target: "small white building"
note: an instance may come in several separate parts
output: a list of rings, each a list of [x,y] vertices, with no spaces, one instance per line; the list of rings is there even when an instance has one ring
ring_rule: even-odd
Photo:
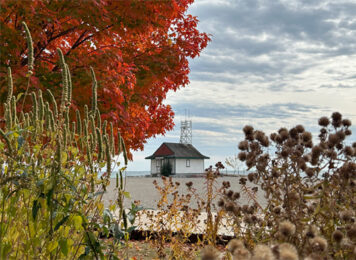
[[[168,162],[171,166],[172,170],[172,175],[181,175],[200,174],[205,172],[204,163],[204,159],[209,159],[209,157],[202,155],[192,144],[176,143],[167,143],[165,142],[156,150],[154,154],[145,158],[151,160],[151,175],[158,175],[161,173],[161,169],[164,164]]]

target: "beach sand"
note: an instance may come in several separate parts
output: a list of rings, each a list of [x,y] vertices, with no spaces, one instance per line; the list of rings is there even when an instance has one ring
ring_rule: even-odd
[[[156,180],[161,187],[163,180],[159,177],[126,177],[125,181],[126,183],[125,190],[130,193],[130,198],[125,198],[124,204],[125,208],[129,208],[132,202],[136,201],[140,201],[140,205],[148,209],[157,209],[157,203],[160,198],[159,192],[155,188],[153,181]],[[188,190],[185,184],[191,181],[199,196],[206,198],[206,189],[205,178],[201,177],[193,177],[189,178],[183,177],[172,177],[173,182],[179,182],[180,185],[178,190],[179,194],[187,194]],[[231,185],[231,189],[236,192],[240,192],[241,198],[237,202],[241,205],[247,204],[251,205],[253,202],[248,199],[241,191],[241,186],[239,183],[239,177],[229,177],[225,176],[223,177],[218,177],[217,180],[216,188],[220,188],[223,181],[229,181]],[[115,179],[111,179],[111,183],[103,197],[105,206],[109,205],[110,201],[115,201],[116,197],[115,185],[116,181]],[[259,187],[256,198],[262,207],[266,207],[266,201]],[[197,201],[193,196],[190,205],[191,207],[196,208],[197,206]],[[258,186],[247,181],[247,186],[252,188]],[[214,202],[216,203],[219,198],[218,196]]]

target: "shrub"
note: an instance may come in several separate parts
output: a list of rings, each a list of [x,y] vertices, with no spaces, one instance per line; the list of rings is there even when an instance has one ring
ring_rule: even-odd
[[[117,204],[104,209],[102,197],[110,181],[110,175],[119,164],[115,162],[113,155],[122,153],[127,161],[124,142],[119,135],[117,143],[114,137],[112,124],[108,129],[106,121],[101,125],[100,113],[96,105],[96,83],[94,71],[92,69],[93,83],[93,100],[91,110],[86,107],[83,120],[78,110],[73,111],[71,105],[71,91],[72,85],[69,69],[60,50],[58,50],[62,75],[62,97],[59,105],[49,90],[45,95],[40,91],[31,93],[32,106],[29,112],[23,109],[29,86],[28,84],[25,95],[21,94],[15,97],[12,92],[11,68],[8,69],[8,95],[4,105],[5,109],[4,119],[0,131],[0,259],[14,258],[21,259],[34,258],[38,259],[111,258],[116,259],[115,252],[120,249],[120,240],[127,237],[132,228],[128,227],[128,219],[133,219],[123,211],[123,192],[122,169],[118,169],[121,179],[117,178]],[[29,62],[28,82],[30,82],[33,58]],[[26,26],[29,47],[31,51],[32,45],[29,31]],[[99,239],[110,234],[115,235],[113,240]],[[114,220],[112,212],[118,208],[119,212],[118,218]],[[76,121],[70,122],[71,114],[76,115]],[[17,104],[23,98],[22,106]]]
[[[352,235],[355,229],[356,189],[356,143],[351,144],[346,142],[346,138],[351,135],[351,120],[343,119],[341,113],[335,112],[330,118],[322,117],[319,121],[320,128],[319,140],[313,140],[311,133],[306,131],[303,126],[299,125],[290,129],[282,128],[268,137],[261,131],[255,130],[250,126],[244,126],[245,139],[239,145],[240,152],[239,157],[252,172],[245,178],[239,178],[242,185],[242,191],[252,199],[254,205],[242,205],[225,193],[222,205],[231,205],[229,209],[225,208],[234,219],[236,224],[240,222],[238,232],[234,235],[244,240],[249,249],[255,248],[256,244],[263,242],[272,245],[282,244],[273,251],[280,252],[291,246],[283,246],[282,242],[294,245],[300,256],[321,257],[330,256],[337,259],[351,259],[354,255],[353,251],[356,245],[355,236]],[[255,193],[258,188],[248,189],[246,185],[247,181],[259,185],[264,192],[267,202],[267,207],[263,208],[255,199]]]
[[[205,233],[192,248],[200,247],[206,244],[216,246],[217,231],[221,226],[231,231],[238,240],[233,240],[227,245],[226,259],[300,259],[354,259],[356,251],[356,211],[356,141],[352,144],[346,140],[351,134],[351,121],[342,117],[341,113],[333,113],[331,119],[324,117],[319,120],[321,128],[317,141],[301,124],[291,129],[282,128],[268,137],[265,133],[247,125],[244,129],[245,139],[239,145],[240,153],[238,157],[245,162],[250,172],[247,176],[237,179],[241,188],[236,192],[230,182],[223,181],[220,189],[215,188],[218,175],[208,169],[204,182],[208,185],[203,199],[196,193],[191,182],[187,182],[188,192],[181,195],[178,190],[179,183],[163,177],[163,186],[155,185],[161,196],[160,202],[157,206],[161,210],[159,214],[150,216],[154,229],[163,231],[156,236],[155,248],[162,249],[167,241],[171,241],[172,253],[177,258],[183,244],[202,222],[197,216],[204,212],[208,213],[203,225]],[[261,205],[256,195],[260,188],[266,199],[266,205]],[[215,251],[209,249],[202,251],[201,257],[217,259],[217,255],[206,253]],[[198,205],[197,209],[190,208],[191,198],[195,199]],[[219,198],[217,208],[213,202],[213,198]],[[171,234],[174,229],[180,231],[175,235]],[[245,203],[240,202],[243,197],[248,198]],[[224,167],[218,163],[217,169]]]

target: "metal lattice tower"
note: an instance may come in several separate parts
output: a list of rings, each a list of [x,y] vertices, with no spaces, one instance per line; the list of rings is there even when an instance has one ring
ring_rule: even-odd
[[[192,120],[187,120],[181,121],[181,130],[180,143],[187,144],[192,144]]]

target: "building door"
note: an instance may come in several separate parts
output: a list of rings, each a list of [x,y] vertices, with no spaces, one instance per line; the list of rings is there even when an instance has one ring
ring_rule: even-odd
[[[160,174],[161,170],[162,164],[163,159],[160,159],[156,158],[156,173]]]

